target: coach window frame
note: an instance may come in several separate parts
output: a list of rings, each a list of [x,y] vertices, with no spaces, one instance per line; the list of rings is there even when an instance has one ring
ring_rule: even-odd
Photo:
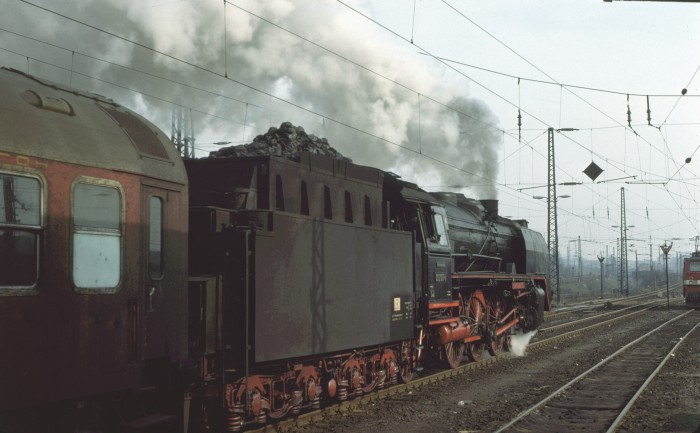
[[[275,174],[275,210],[285,212],[285,201],[283,180],[280,174]]]
[[[308,190],[306,181],[301,180],[300,187],[300,213],[303,215],[309,216],[310,214],[309,199],[308,194]]]
[[[77,293],[86,294],[110,294],[118,292],[122,286],[125,252],[125,227],[126,205],[125,191],[121,183],[115,180],[86,176],[77,176],[71,185],[70,206],[70,277],[72,286]],[[76,234],[112,236],[118,237],[118,252],[117,256],[119,260],[117,271],[117,280],[114,285],[104,286],[80,286],[76,280]],[[95,227],[80,225],[76,225],[76,188],[80,185],[84,185],[115,189],[117,193],[117,202],[119,207],[117,229]]]
[[[344,217],[346,223],[353,223],[354,219],[352,201],[352,196],[349,190],[344,190],[344,213],[345,213]]]
[[[164,204],[165,200],[161,195],[149,195],[148,204],[148,247],[148,268],[149,278],[154,281],[163,279],[164,275],[165,253],[164,254],[165,233],[164,229],[165,225],[165,208]],[[154,224],[153,206],[154,200],[158,202],[159,206],[158,211],[159,209],[158,228],[158,238],[159,251],[156,252],[159,258],[159,262],[157,272],[153,272],[153,247]]]
[[[363,204],[364,202],[364,224],[367,226],[372,226],[372,218],[371,203],[370,199],[368,195],[364,195]]]
[[[332,196],[330,187],[327,185],[323,185],[323,204],[324,202],[323,215],[324,219],[333,220],[333,213]]]
[[[39,214],[38,225],[32,224],[14,224],[6,222],[0,222],[0,230],[28,232],[35,235],[35,277],[32,285],[4,285],[0,283],[0,296],[12,296],[33,295],[38,294],[39,288],[39,281],[41,277],[41,262],[43,243],[43,239],[45,235],[46,221],[46,180],[41,174],[29,169],[12,167],[9,169],[3,169],[0,165],[0,176],[9,176],[25,178],[35,180],[38,185]],[[0,186],[0,191],[4,190],[4,181]]]

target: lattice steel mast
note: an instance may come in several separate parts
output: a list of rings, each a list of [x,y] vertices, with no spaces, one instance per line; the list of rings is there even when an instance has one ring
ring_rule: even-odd
[[[178,150],[180,154],[185,158],[194,158],[195,154],[194,148],[195,142],[193,121],[191,117],[191,113],[187,111],[183,111],[181,107],[176,107],[172,113],[172,125],[171,140]]]
[[[621,233],[620,237],[621,241],[620,250],[620,291],[621,295],[629,296],[628,277],[627,246],[627,228],[626,221],[625,198],[624,186],[621,190],[621,216],[620,229]]]
[[[547,198],[548,210],[548,235],[549,257],[549,282],[552,293],[556,291],[556,301],[558,305],[560,301],[560,290],[558,242],[557,221],[557,209],[556,202],[557,198],[556,189],[555,169],[554,140],[553,141],[554,132],[554,128],[548,128],[548,194]]]

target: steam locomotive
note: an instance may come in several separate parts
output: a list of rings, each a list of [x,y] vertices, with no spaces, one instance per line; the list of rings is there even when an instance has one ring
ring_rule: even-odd
[[[274,156],[182,160],[167,136],[142,117],[106,98],[37,79],[14,70],[2,69],[0,73],[0,422],[0,431],[141,430],[160,426],[196,431],[212,428],[233,431],[361,395],[400,381],[407,382],[427,364],[456,368],[466,355],[473,360],[508,349],[509,334],[537,329],[550,305],[546,280],[547,248],[541,235],[527,227],[527,222],[499,217],[496,201],[474,201],[459,194],[429,193],[389,172],[305,152],[296,161]]]

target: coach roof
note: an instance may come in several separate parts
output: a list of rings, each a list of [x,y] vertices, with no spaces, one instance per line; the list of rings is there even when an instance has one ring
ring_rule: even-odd
[[[178,152],[164,133],[151,123],[132,111],[100,95],[80,91],[64,86],[35,78],[15,70],[2,68],[0,72],[0,151],[8,152],[50,160],[133,173],[182,184],[187,182],[185,171]]]

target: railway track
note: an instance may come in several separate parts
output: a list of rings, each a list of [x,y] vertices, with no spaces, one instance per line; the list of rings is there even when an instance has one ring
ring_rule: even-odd
[[[546,321],[556,318],[579,313],[583,310],[594,308],[598,308],[603,305],[608,304],[624,305],[637,303],[641,300],[649,298],[655,298],[661,295],[665,297],[666,291],[666,287],[652,290],[648,292],[626,297],[612,298],[595,299],[561,307],[554,307],[554,310],[545,314]],[[680,283],[675,283],[670,286],[670,290],[677,290],[683,287]]]
[[[441,371],[421,377],[415,379],[409,383],[392,386],[357,398],[285,419],[273,424],[269,424],[250,431],[255,432],[283,432],[292,430],[332,416],[338,415],[356,410],[360,406],[371,403],[379,399],[406,394],[425,385],[443,380],[490,366],[495,363],[510,359],[513,355],[509,353],[505,353],[497,357],[485,357],[482,361],[464,364],[455,369]],[[561,341],[576,338],[586,334],[600,327],[608,326],[620,321],[628,320],[635,316],[643,314],[651,309],[656,308],[661,301],[655,301],[639,306],[634,306],[592,317],[585,318],[570,322],[563,326],[546,328],[547,337],[533,342],[528,347],[528,351],[542,350]],[[591,323],[583,324],[596,319],[606,319]],[[565,330],[572,327],[576,328],[568,331]],[[606,318],[611,315],[616,317]]]
[[[609,317],[621,316],[626,312],[630,312],[626,314],[632,314],[640,310],[662,305],[662,300],[654,300],[637,304],[614,310],[607,310],[603,311],[597,310],[591,315],[571,320],[553,320],[551,325],[540,328],[538,332],[539,335],[547,335],[556,332],[561,332],[561,330],[577,326],[587,322],[590,322],[603,319]],[[545,322],[547,325],[549,322]]]
[[[686,337],[700,325],[700,313],[691,310],[683,313],[624,346],[572,380],[495,431],[498,432],[607,432],[614,431],[637,399]]]

